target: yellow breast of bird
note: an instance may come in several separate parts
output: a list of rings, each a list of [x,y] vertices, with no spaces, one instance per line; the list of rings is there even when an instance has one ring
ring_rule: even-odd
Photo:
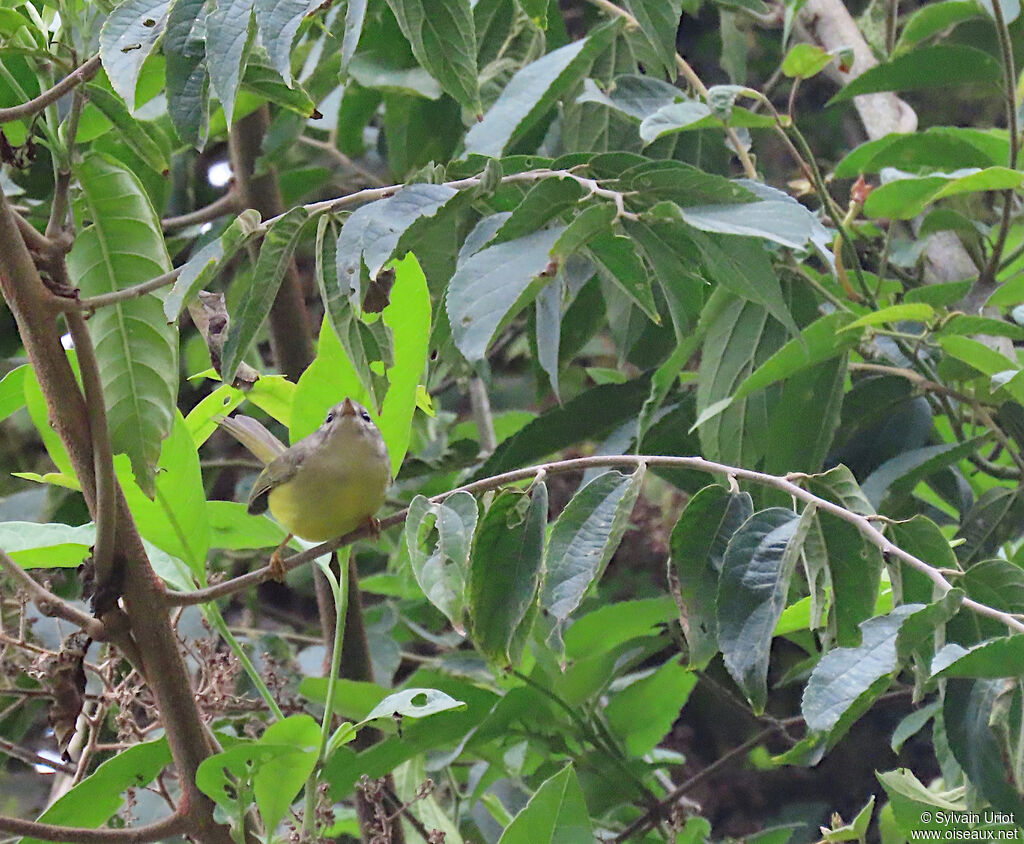
[[[360,525],[382,506],[390,477],[390,466],[386,456],[382,454],[378,443],[369,438],[359,437],[344,453],[321,455],[314,466],[304,462],[290,481],[272,490],[268,498],[269,508],[275,519],[296,536],[309,541],[321,542],[347,533]]]

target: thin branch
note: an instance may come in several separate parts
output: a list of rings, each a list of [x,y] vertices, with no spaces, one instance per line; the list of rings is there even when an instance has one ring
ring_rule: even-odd
[[[812,493],[793,482],[805,475],[780,476],[734,467],[697,457],[680,457],[649,455],[603,455],[550,462],[508,472],[473,482],[433,497],[431,502],[440,502],[457,492],[480,493],[519,481],[533,479],[540,472],[558,474],[597,467],[637,466],[642,465],[694,470],[778,489],[796,500],[815,505],[818,510],[834,516],[856,527],[864,539],[879,549],[885,556],[894,557],[931,580],[944,596],[953,587],[937,569],[891,542],[868,518]],[[164,598],[170,605],[192,605],[227,596],[271,578],[271,570],[268,566],[217,585],[189,592],[168,591]],[[281,561],[285,570],[291,570],[316,558],[371,534],[374,529],[368,525]],[[973,613],[999,621],[1014,632],[1024,632],[1024,624],[1013,615],[965,597],[961,605]],[[380,530],[403,523],[409,511],[404,510],[380,520]]]
[[[29,249],[36,253],[47,254],[53,249],[53,241],[40,232],[20,214],[12,209],[12,215],[25,242]]]
[[[182,271],[182,267],[179,267],[143,283],[119,290],[79,300],[77,306],[72,300],[68,300],[70,305],[79,307],[87,312],[134,298],[138,298],[174,283]]]
[[[189,226],[209,222],[227,214],[241,210],[238,194],[231,188],[224,194],[209,204],[201,208],[179,215],[162,219],[161,226],[164,232]]]
[[[105,629],[101,622],[62,599],[41,585],[24,570],[4,551],[0,549],[0,568],[26,590],[42,614],[49,617],[57,617],[75,624],[94,640],[101,641],[107,638]]]
[[[88,80],[97,73],[101,66],[100,56],[96,55],[80,66],[55,85],[27,102],[6,108],[0,108],[0,124],[30,117],[61,98],[66,93],[70,91],[78,85]]]
[[[191,825],[185,816],[177,814],[163,820],[143,826],[123,829],[70,827],[0,816],[0,832],[29,837],[52,842],[69,842],[69,844],[146,844],[189,832]]]
[[[27,765],[34,766],[45,766],[65,774],[74,775],[76,769],[74,765],[58,759],[51,759],[0,737],[0,752],[18,760]]]

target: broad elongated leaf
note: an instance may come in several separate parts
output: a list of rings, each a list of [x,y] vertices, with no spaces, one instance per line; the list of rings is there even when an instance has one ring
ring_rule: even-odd
[[[594,839],[588,811],[582,790],[571,765],[567,766],[544,782],[506,829],[497,844],[576,844],[592,844]]]
[[[207,18],[206,29],[206,49],[207,65],[213,90],[222,104],[227,125],[232,125],[235,101],[240,83],[247,50],[250,46],[253,0],[218,0],[217,5]]]
[[[99,828],[118,812],[124,801],[122,794],[126,789],[143,787],[155,778],[171,761],[171,754],[165,737],[156,740],[130,746],[102,763],[94,772],[56,800],[39,818],[39,822],[61,826]],[[27,837],[21,840],[21,844],[45,844],[37,839]]]
[[[726,125],[736,128],[772,128],[775,124],[774,118],[767,115],[758,114],[742,108],[734,108],[730,116],[727,124],[705,103],[695,100],[666,104],[643,119],[639,128],[640,137],[645,143],[650,144],[662,137],[681,132],[689,132],[707,129],[724,129]]]
[[[1016,636],[1004,636],[979,643],[968,648],[955,644],[949,644],[936,654],[932,664],[932,676],[938,678],[952,677],[993,679],[1003,677],[1017,677],[1024,676],[1024,637]]]
[[[387,0],[418,62],[438,80],[446,92],[475,115],[481,112],[477,74],[477,44],[472,6],[469,0],[437,0],[428,3],[424,0]]]
[[[565,93],[585,75],[592,61],[610,44],[618,29],[615,23],[593,29],[587,37],[561,47],[518,70],[481,121],[471,128],[465,138],[465,152],[497,157],[502,154],[510,142],[534,126],[554,104]]]
[[[114,89],[126,103],[130,111],[134,111],[136,86],[144,63],[163,35],[169,6],[169,0],[124,0],[111,12],[103,26],[100,35],[100,53],[105,71]]]
[[[835,170],[836,177],[848,178],[867,173],[876,173],[887,167],[897,168],[902,171],[914,173],[942,170],[950,171],[967,167],[985,168],[1004,164],[1008,159],[1009,146],[1006,137],[995,132],[961,127],[939,126],[917,133],[893,133],[860,145],[840,161]]]
[[[209,76],[205,60],[205,42],[196,32],[196,24],[206,0],[176,0],[169,12],[163,46],[166,63],[166,88],[169,114],[179,137],[188,144],[199,147],[205,143],[209,116],[208,88]]]
[[[432,503],[422,496],[417,496],[410,505],[404,533],[414,575],[425,595],[451,622],[456,631],[463,632],[464,628],[471,545],[478,518],[478,506],[475,499],[467,493],[459,492],[438,503]],[[423,547],[425,541],[435,530],[437,538],[432,550]]]
[[[529,496],[519,491],[506,491],[497,497],[481,521],[472,552],[469,587],[470,607],[470,629],[476,646],[491,659],[500,662],[515,661],[512,645],[517,632],[527,615],[538,588],[543,564],[544,538],[547,513],[547,491],[544,483],[538,483]]]
[[[602,234],[595,237],[588,246],[589,252],[594,258],[602,274],[614,283],[656,324],[660,324],[661,320],[656,306],[648,272],[629,238],[611,234]]]
[[[947,443],[915,449],[901,454],[885,462],[864,481],[862,489],[873,506],[879,507],[887,494],[900,495],[909,494],[918,482],[948,466],[953,466],[976,452],[986,438],[970,438],[961,443]]]
[[[959,45],[937,45],[917,49],[896,57],[889,62],[866,70],[849,83],[830,100],[830,104],[845,101],[861,94],[889,91],[904,91],[971,83],[998,83],[1003,75],[999,64],[991,54],[975,48]]]
[[[676,75],[676,36],[680,21],[683,4],[682,0],[626,0],[624,5],[633,15],[639,25],[639,31],[632,38],[639,59],[647,65],[648,71],[659,69],[663,75],[667,73],[670,79],[674,79]]]
[[[957,556],[961,563],[968,566],[975,562],[995,555],[1000,545],[1018,532],[1024,516],[1024,499],[1019,488],[993,487],[982,494],[968,512],[964,514],[957,536],[964,541],[956,547]]]
[[[338,238],[336,256],[337,277],[336,288],[327,290],[326,305],[334,321],[342,313],[346,299],[358,311],[362,306],[361,265],[366,264],[371,282],[398,248],[402,236],[421,218],[436,216],[458,192],[446,185],[412,184],[397,191],[394,196],[370,203],[356,210],[346,221]]]
[[[346,6],[344,34],[342,42],[341,63],[342,72],[347,69],[356,51],[362,32],[368,5],[368,0],[349,0]]]
[[[250,285],[228,328],[228,335],[224,346],[222,366],[222,376],[226,382],[231,382],[238,367],[267,317],[273,304],[309,217],[308,212],[301,206],[290,210],[268,230],[261,246],[258,260],[250,280]]]
[[[462,262],[450,282],[446,296],[446,306],[455,344],[469,361],[483,360],[490,342],[502,322],[528,303],[537,290],[537,280],[547,269],[550,263],[549,252],[563,231],[564,226],[538,231],[528,236],[482,249]]]
[[[652,751],[670,730],[697,683],[697,674],[681,665],[675,660],[670,660],[649,676],[639,679],[615,695],[611,700],[605,711],[611,730],[623,738],[630,753],[641,757]],[[644,718],[636,718],[638,712],[646,713]]]
[[[254,0],[254,10],[262,42],[268,53],[271,65],[283,78],[287,85],[292,85],[291,60],[291,48],[300,25],[310,10],[309,0]]]
[[[88,556],[95,539],[95,525],[68,526],[63,523],[0,522],[0,546],[13,560],[24,568],[45,568],[76,567]]]
[[[969,0],[942,0],[920,7],[912,13],[904,26],[896,45],[896,52],[902,52],[931,36],[949,29],[959,23],[979,16],[981,12],[978,4]]]
[[[896,219],[909,219],[918,215],[931,203],[949,196],[982,191],[1018,189],[1024,184],[1024,174],[1005,167],[990,167],[983,169],[964,169],[946,173],[935,173],[919,176],[910,176],[891,181],[873,190],[864,205],[865,214],[875,217],[886,217]]]
[[[720,646],[727,669],[757,713],[763,711],[767,695],[767,677],[770,648],[775,627],[784,608],[790,580],[805,536],[813,517],[813,508],[809,508],[801,517],[783,508],[770,508],[753,514],[731,537],[723,558],[717,601],[717,616]]]
[[[534,185],[497,231],[493,238],[494,242],[508,241],[530,234],[566,210],[573,207],[582,198],[583,190],[579,183],[572,179],[550,178],[541,181]]]
[[[99,365],[107,409],[109,434],[115,452],[128,454],[136,477],[145,492],[152,495],[154,474],[162,441],[171,429],[177,391],[177,331],[163,317],[162,300],[154,293],[99,309],[88,322]],[[89,297],[135,285],[171,270],[157,216],[140,184],[131,172],[94,154],[82,160],[76,172],[82,188],[78,219],[86,223],[67,258],[72,281]]]
[[[24,383],[25,377],[30,368],[26,363],[13,369],[0,378],[0,422],[25,406]]]
[[[577,492],[555,522],[548,544],[545,572],[540,598],[541,609],[548,611],[558,623],[564,622],[579,605],[591,583],[598,578],[619,545],[641,487],[645,469],[640,467],[630,476],[612,470],[600,475]]]
[[[163,150],[150,131],[147,123],[135,119],[121,100],[99,85],[91,83],[84,86],[90,102],[100,110],[117,128],[125,142],[148,166],[161,175],[168,175],[168,162]]]
[[[466,707],[465,702],[454,698],[441,690],[425,688],[408,688],[392,693],[380,701],[363,719],[364,723],[380,718],[389,718],[397,715],[405,717],[422,718],[442,712]]]
[[[673,529],[670,543],[672,564],[678,577],[680,594],[686,613],[681,620],[689,649],[690,665],[703,667],[718,652],[718,627],[716,607],[720,571],[729,541],[742,524],[753,514],[753,504],[749,493],[733,493],[718,485],[710,485],[693,496]]]

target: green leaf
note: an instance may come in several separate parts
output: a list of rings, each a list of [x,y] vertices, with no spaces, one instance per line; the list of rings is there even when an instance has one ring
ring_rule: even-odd
[[[654,298],[648,273],[630,238],[611,234],[601,234],[592,239],[588,247],[589,252],[597,262],[602,274],[611,280],[656,324],[660,325],[661,321]]]
[[[939,338],[939,344],[946,353],[957,359],[962,361],[983,374],[991,376],[1010,370],[1018,370],[1017,364],[1005,356],[977,340],[966,337],[953,335]]]
[[[910,16],[904,26],[896,45],[896,52],[903,52],[927,38],[945,31],[959,23],[979,16],[978,4],[969,0],[942,0],[942,2],[930,3],[915,10]]]
[[[807,79],[819,74],[835,57],[829,52],[816,45],[805,43],[801,43],[793,46],[786,55],[781,66],[782,71],[786,76],[792,78]]]
[[[1024,611],[1024,570],[1020,566],[1003,559],[993,559],[977,562],[967,570],[962,580],[962,585],[969,597],[979,602],[1003,611],[1018,613]]]
[[[975,83],[996,84],[1003,78],[1000,65],[990,53],[971,47],[959,45],[939,45],[917,49],[898,56],[887,62],[868,69],[851,81],[829,101],[829,105],[848,100],[857,95],[888,91],[903,91]]]
[[[680,22],[683,4],[682,0],[625,0],[624,6],[631,12],[639,25],[639,31],[627,30],[627,37],[634,45],[638,59],[645,65],[648,72],[666,74],[673,80],[677,74],[676,65],[676,37]]]
[[[626,601],[605,605],[575,620],[566,633],[565,641],[567,657],[574,659],[580,659],[592,654],[611,651],[620,645],[634,639],[658,636],[662,626],[678,616],[678,611],[672,598],[666,595],[661,597]]]
[[[181,310],[199,290],[211,284],[224,266],[248,240],[260,224],[260,214],[253,209],[246,209],[233,220],[220,236],[197,251],[182,267],[179,275],[164,302],[164,312],[168,323],[176,320]]]
[[[399,247],[403,235],[420,219],[435,217],[458,192],[444,185],[412,184],[398,190],[395,195],[360,207],[345,222],[337,241],[336,262],[337,273],[336,288],[328,288],[325,303],[336,325],[343,315],[346,301],[357,311],[361,311],[363,296],[361,268],[364,263],[369,273],[369,280],[374,280]]]
[[[649,675],[635,681],[612,697],[604,712],[610,729],[624,740],[628,751],[633,757],[643,757],[654,749],[671,729],[697,682],[697,674],[671,659]],[[644,718],[638,718],[637,713],[644,713]]]
[[[869,475],[862,485],[863,492],[873,506],[880,507],[887,494],[898,495],[908,495],[918,483],[948,466],[953,466],[975,454],[988,437],[975,437],[962,442],[945,443],[904,452],[885,462]]]
[[[291,265],[292,257],[309,219],[309,213],[302,206],[291,209],[267,230],[254,271],[249,279],[249,286],[240,300],[240,305],[232,316],[224,346],[221,373],[225,381],[230,383],[234,378],[239,365],[269,314],[281,284]]]
[[[287,531],[270,519],[255,518],[248,513],[246,505],[240,502],[212,500],[206,502],[207,519],[211,534],[210,544],[212,548],[232,550],[252,550],[266,548],[275,548],[287,537]]]
[[[854,647],[840,647],[827,652],[815,667],[808,681],[803,694],[802,711],[809,730],[829,733],[839,728],[845,731],[853,721],[866,711],[884,689],[879,682],[884,680],[885,688],[900,666],[897,650],[897,637],[905,622],[916,613],[924,609],[922,604],[908,604],[897,607],[887,615],[866,620],[860,626],[862,637],[861,644]]]
[[[516,239],[536,231],[549,221],[576,205],[582,197],[583,189],[575,180],[564,178],[551,178],[535,183],[494,235],[492,242],[497,243]]]
[[[567,766],[544,782],[501,835],[498,844],[593,844],[593,833],[587,807],[582,790],[571,765]]]
[[[164,320],[161,297],[152,293],[96,310],[88,324],[99,365],[107,409],[108,428],[114,452],[128,454],[135,474],[144,491],[153,494],[154,472],[162,441],[171,429],[177,392],[177,331]],[[75,170],[82,189],[78,207],[78,219],[83,225],[68,256],[68,269],[73,282],[86,297],[113,292],[148,280],[171,270],[158,219],[141,185],[130,171],[94,154],[83,159]]]
[[[537,281],[551,263],[549,252],[565,229],[559,227],[537,231],[528,236],[482,249],[461,262],[449,284],[445,302],[454,341],[460,352],[471,362],[484,359],[488,345],[499,327],[533,299],[539,286]]]
[[[479,94],[477,63],[477,45],[472,7],[469,0],[442,0],[428,3],[424,0],[387,0],[418,62],[438,80],[445,91],[473,114],[479,115],[482,110]]]
[[[13,369],[0,378],[0,422],[25,406],[24,380],[30,369],[29,364],[24,364]]]
[[[470,628],[475,644],[488,658],[498,662],[515,662],[512,645],[517,632],[527,615],[538,588],[542,570],[547,509],[547,490],[543,482],[534,485],[531,496],[517,490],[504,491],[494,501],[482,519],[474,542],[469,579]],[[501,565],[495,567],[494,560],[501,560]]]
[[[574,87],[587,72],[593,60],[609,46],[618,31],[618,23],[612,23],[594,29],[584,38],[561,47],[518,70],[480,122],[473,126],[465,136],[465,155],[476,153],[494,157],[500,156],[513,140],[521,136],[539,122],[561,96]]]
[[[316,358],[301,375],[292,401],[291,418],[288,424],[290,441],[294,443],[317,429],[322,424],[326,411],[338,401],[340,396],[347,396],[365,405],[369,409],[373,407],[374,403],[325,316],[318,339]]]
[[[865,213],[870,216],[897,219],[909,219],[918,215],[931,203],[949,196],[982,191],[1020,189],[1024,182],[1024,173],[1004,167],[989,167],[984,169],[968,168],[946,173],[935,173],[919,176],[910,175],[888,182],[872,191],[864,205]]]
[[[254,5],[255,15],[263,44],[269,55],[271,65],[283,78],[286,84],[292,86],[291,61],[292,46],[300,25],[310,10],[309,0],[255,0]]]
[[[166,737],[153,741],[132,745],[103,762],[94,772],[60,797],[38,818],[38,822],[60,826],[98,828],[112,818],[123,805],[122,793],[127,789],[143,787],[153,780],[172,760]],[[21,844],[45,844],[38,839],[28,837],[21,839]]]
[[[1019,488],[994,487],[985,491],[964,515],[956,537],[964,540],[956,549],[958,559],[966,565],[996,554],[1000,546],[1012,536],[1017,536],[1024,518],[1024,499]]]
[[[205,144],[209,118],[209,99],[207,92],[209,83],[204,40],[196,31],[195,24],[205,5],[205,0],[176,0],[170,10],[162,49],[166,60],[166,91],[169,114],[178,136],[187,144],[201,148]]]
[[[775,126],[775,120],[771,116],[758,114],[742,108],[733,108],[727,123],[705,103],[694,100],[666,104],[643,118],[639,128],[639,135],[646,144],[651,144],[662,137],[681,132],[688,132],[709,129],[723,129],[727,126],[739,128],[771,128]]]
[[[894,753],[898,754],[905,742],[921,731],[934,717],[941,707],[941,701],[936,700],[911,712],[903,718],[894,730],[891,737],[890,746]]]
[[[757,713],[763,712],[767,694],[767,677],[770,648],[774,630],[784,608],[790,580],[813,515],[813,508],[808,508],[801,517],[784,508],[770,508],[751,515],[731,537],[723,558],[717,598],[717,617],[720,646],[727,669]]]
[[[861,809],[850,823],[834,826],[832,830],[826,831],[822,827],[823,835],[823,841],[828,842],[855,841],[866,841],[868,828],[872,818],[875,802],[875,795],[872,795],[865,806]],[[833,824],[838,823],[834,819]]]
[[[23,385],[25,405],[50,458],[58,470],[59,474],[77,489],[78,484],[71,461],[63,442],[50,423],[48,406],[34,370],[28,366],[23,377]],[[69,362],[77,374],[77,361],[73,352],[68,352]],[[24,472],[18,475],[24,477]]]
[[[998,736],[1011,728],[1016,735],[1017,727],[1006,724],[1008,704],[1003,704],[1001,700],[1006,691],[1006,680],[981,680],[951,679],[946,681],[943,715],[949,747],[969,780],[992,805],[996,809],[1020,817],[1024,816],[1024,802],[1013,784],[1013,776],[1008,766],[1008,758]]]
[[[100,53],[105,71],[114,89],[126,103],[130,111],[134,112],[136,87],[144,63],[164,34],[169,4],[168,0],[123,0],[108,16],[100,32]]]
[[[74,527],[57,523],[12,522],[0,522],[0,548],[23,568],[67,568],[79,566],[88,555],[95,540],[95,526],[90,524]]]
[[[167,176],[169,168],[167,157],[149,129],[148,124],[133,117],[123,101],[97,84],[89,83],[84,87],[88,98],[118,130],[127,145],[150,167],[157,173]]]
[[[671,160],[642,161],[614,175],[618,177],[623,188],[637,193],[652,203],[662,200],[669,200],[683,208],[696,205],[731,204],[757,201],[757,196],[751,190],[739,182],[705,171],[683,162]],[[600,171],[596,161],[591,163],[593,169]]]
[[[932,677],[941,679],[950,677],[994,679],[1004,677],[1018,677],[1024,675],[1024,636],[1006,636],[994,639],[990,639],[967,648],[954,644],[949,644],[937,653],[932,664]]]
[[[673,529],[670,542],[671,560],[678,578],[681,600],[686,611],[681,619],[689,650],[690,665],[704,667],[718,651],[718,625],[716,613],[719,576],[729,541],[743,523],[753,515],[753,502],[748,492],[730,492],[719,485],[710,485],[701,490],[692,497]]]
[[[404,536],[410,557],[412,571],[425,596],[449,619],[457,632],[464,633],[466,602],[466,584],[469,576],[471,543],[478,519],[478,504],[471,494],[458,492],[439,503],[433,503],[418,494],[410,504],[404,530]],[[435,530],[437,537],[430,552],[423,545]]]
[[[355,54],[362,32],[368,6],[368,0],[348,0],[345,11],[345,23],[341,54],[341,70],[345,71]]]
[[[555,259],[565,258],[584,246],[599,234],[609,232],[612,224],[616,217],[616,210],[612,204],[603,203],[589,206],[576,216],[560,236],[551,249],[550,254]]]
[[[294,81],[292,86],[287,85],[278,72],[260,60],[260,55],[256,53],[248,57],[240,87],[245,91],[253,93],[266,100],[277,104],[299,115],[307,118],[316,116],[315,104],[308,93]]]
[[[554,524],[547,547],[545,571],[540,594],[540,608],[550,614],[560,626],[579,605],[591,584],[598,579],[617,548],[628,525],[631,512],[639,494],[645,472],[641,465],[629,476],[613,470],[601,474],[577,491]]]
[[[134,479],[127,460],[120,457],[115,458],[115,470],[138,529],[142,536],[161,549],[185,562],[202,584],[206,580],[206,557],[211,541],[205,495],[197,451],[192,437],[179,412],[175,411],[174,427],[161,448],[153,498],[147,496]]]
[[[762,306],[794,336],[799,335],[799,330],[783,297],[779,281],[772,267],[766,251],[761,244],[751,239],[727,235],[711,236],[692,230],[687,233],[696,243],[709,276],[716,282],[739,297]]]
[[[851,330],[871,325],[876,325],[906,321],[919,321],[926,322],[934,318],[935,312],[931,305],[924,303],[909,303],[889,306],[869,313],[850,322],[845,328]]]
[[[431,300],[426,278],[415,256],[411,253],[394,263],[395,279],[388,306],[382,311],[382,321],[391,330],[393,364],[386,369],[388,389],[383,401],[378,425],[388,449],[393,475],[397,476],[407,453],[411,437],[418,392],[427,368],[431,327]]]
[[[407,688],[384,697],[361,721],[364,723],[381,718],[390,718],[396,716],[420,718],[455,709],[465,708],[465,702],[456,699],[440,690],[428,688]]]
[[[220,0],[206,18],[206,48],[207,66],[213,91],[221,102],[228,127],[232,125],[237,94],[247,53],[251,44],[253,8],[253,0]]]
[[[660,109],[676,102],[683,96],[680,89],[663,80],[654,77],[631,74],[625,74],[616,77],[605,91],[599,88],[592,78],[584,80],[583,91],[576,99],[575,103],[597,103],[612,109],[634,121],[642,121]],[[704,112],[709,115],[710,110]]]
[[[860,145],[842,159],[836,167],[835,176],[843,178],[851,178],[864,173],[876,173],[887,167],[915,173],[923,173],[936,170],[954,170],[966,167],[982,168],[1004,164],[1008,159],[1009,146],[1005,134],[969,128],[939,126],[915,133],[892,133]]]

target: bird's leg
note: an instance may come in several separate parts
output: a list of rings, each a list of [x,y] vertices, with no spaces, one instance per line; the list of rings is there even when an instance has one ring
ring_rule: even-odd
[[[371,515],[366,518],[366,522],[371,532],[372,537],[376,541],[380,540],[381,530],[380,521]]]
[[[285,539],[280,544],[270,557],[269,564],[270,571],[273,579],[279,582],[284,582],[287,570],[284,566],[281,554],[293,537],[293,534],[289,533]]]

